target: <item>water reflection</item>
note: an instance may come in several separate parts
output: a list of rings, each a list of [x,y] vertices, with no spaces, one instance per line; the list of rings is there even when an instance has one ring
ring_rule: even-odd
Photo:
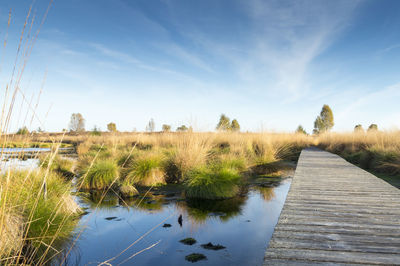
[[[248,197],[235,197],[235,198],[223,200],[210,200],[192,199],[186,202],[181,202],[177,203],[177,207],[183,209],[187,214],[190,219],[195,223],[204,223],[208,219],[219,219],[222,221],[227,221],[232,218],[236,216],[241,214],[242,208]]]
[[[142,194],[138,197],[127,200],[123,200],[113,193],[108,193],[100,203],[101,192],[84,193],[79,196],[80,202],[87,207],[89,215],[82,216],[80,223],[81,228],[85,228],[75,244],[75,250],[67,260],[72,264],[79,260],[79,265],[101,262],[116,255],[130,246],[128,250],[116,258],[113,262],[117,264],[128,258],[133,254],[161,240],[155,247],[135,257],[124,264],[151,265],[192,265],[185,260],[185,256],[194,253],[200,253],[207,256],[207,261],[199,261],[196,265],[262,265],[265,249],[277,221],[289,187],[290,181],[274,180],[270,182],[265,178],[245,190],[242,196],[224,200],[192,200],[186,201],[180,197],[180,193],[158,192]],[[201,245],[209,243],[224,245],[226,249],[216,251],[203,249]],[[192,236],[197,242],[193,245],[185,245],[178,241]],[[170,227],[163,227],[164,222],[172,225]],[[145,233],[155,227],[149,234]],[[134,246],[130,245],[140,239]]]
[[[274,191],[274,187],[267,187],[257,186],[254,188],[258,191],[265,201],[269,201],[275,198],[275,196],[276,196]]]

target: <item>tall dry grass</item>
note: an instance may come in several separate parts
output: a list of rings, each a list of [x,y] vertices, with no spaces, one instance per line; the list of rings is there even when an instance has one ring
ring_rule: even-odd
[[[52,153],[49,165],[43,169],[21,171],[7,167],[3,160],[7,158],[4,153],[5,147],[16,147],[20,148],[41,145],[32,141],[33,134],[16,135],[8,133],[15,128],[31,128],[34,122],[43,127],[43,121],[36,112],[43,87],[38,89],[38,96],[27,98],[21,86],[33,48],[52,4],[51,0],[41,19],[36,14],[35,8],[31,5],[28,10],[17,44],[14,62],[4,62],[4,53],[8,47],[8,31],[13,25],[13,15],[10,9],[7,25],[0,25],[0,32],[5,34],[2,50],[1,65],[1,71],[7,71],[7,67],[11,66],[8,81],[1,86],[5,89],[1,92],[2,98],[0,120],[0,252],[0,265],[14,265],[18,264],[29,265],[39,265],[48,264],[53,257],[63,252],[59,244],[68,238],[76,223],[74,218],[80,210],[71,196],[71,185],[63,180],[60,176],[51,170],[51,164],[60,145],[52,145],[56,151]],[[25,155],[21,151],[17,156],[21,158]]]
[[[359,165],[365,169],[392,175],[400,175],[400,131],[374,131],[372,132],[333,133],[324,134],[318,137],[318,145],[327,150],[340,155],[351,162]]]

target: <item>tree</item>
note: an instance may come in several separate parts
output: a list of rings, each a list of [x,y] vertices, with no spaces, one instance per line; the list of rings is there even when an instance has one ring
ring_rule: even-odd
[[[165,132],[170,132],[171,128],[171,126],[166,124],[163,124],[162,127],[162,131]]]
[[[155,123],[153,118],[151,118],[147,126],[146,127],[146,131],[149,132],[154,132],[155,128]]]
[[[299,125],[296,130],[295,133],[299,134],[303,134],[307,135],[307,133],[305,129],[304,129],[302,125]]]
[[[112,122],[111,122],[107,124],[107,127],[108,131],[112,132],[116,132],[117,131],[116,124]]]
[[[365,131],[364,130],[361,124],[359,124],[354,127],[354,132],[360,133]]]
[[[91,132],[89,133],[93,136],[101,136],[101,129],[95,125]]]
[[[79,113],[73,113],[70,120],[69,127],[70,131],[75,132],[81,132],[85,130],[85,120],[81,114]]]
[[[240,131],[240,126],[237,120],[235,119],[233,119],[231,123],[230,128],[232,131],[236,132]]]
[[[187,129],[186,125],[182,125],[175,130],[178,132],[184,132],[188,131],[188,127]]]
[[[322,109],[319,116],[316,119],[314,123],[314,132],[318,134],[319,133],[330,131],[331,129],[334,125],[334,120],[333,113],[331,109],[328,105],[325,104],[322,108]]]
[[[226,115],[222,114],[221,113],[220,119],[216,127],[217,130],[225,131],[230,130],[230,120]]]
[[[19,130],[15,133],[18,135],[26,135],[30,133],[27,127],[25,125],[24,127],[17,129]]]
[[[371,124],[368,128],[368,130],[366,131],[370,132],[374,132],[378,131],[378,127],[377,124]]]

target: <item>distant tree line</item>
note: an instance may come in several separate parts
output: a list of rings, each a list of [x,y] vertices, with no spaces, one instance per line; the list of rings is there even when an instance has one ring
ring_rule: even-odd
[[[313,134],[318,134],[328,132],[334,127],[334,116],[332,110],[329,105],[325,104],[322,108],[319,115],[317,117],[314,122]],[[240,132],[240,125],[237,119],[230,120],[225,114],[221,114],[215,130],[222,131]],[[78,133],[85,131],[85,120],[81,113],[72,113],[69,124],[69,131]],[[153,118],[151,118],[146,126],[146,132],[155,132],[155,122]],[[176,132],[190,132],[194,130],[191,126],[182,125],[176,128]],[[113,122],[107,123],[107,130],[110,132],[117,132],[117,125]],[[172,126],[167,124],[162,124],[162,132],[172,132]],[[22,135],[30,133],[27,127],[21,127],[16,134]],[[298,134],[308,134],[302,125],[299,125],[295,131]],[[101,135],[101,130],[96,125],[91,131],[91,135]],[[372,124],[368,127],[367,132],[371,132],[378,131],[378,128],[377,124]],[[366,132],[361,124],[357,124],[354,128],[354,132]],[[44,132],[39,126],[37,132]]]
[[[318,134],[330,131],[333,128],[334,124],[334,118],[332,110],[329,106],[330,105],[324,104],[320,113],[317,117],[314,122],[314,125],[313,134]],[[361,124],[357,124],[354,128],[354,132],[358,133],[362,132],[366,132]],[[302,125],[299,125],[295,132],[295,133],[300,134],[308,134],[305,130]],[[377,124],[372,124],[368,127],[367,132],[371,132],[378,131],[378,127]]]

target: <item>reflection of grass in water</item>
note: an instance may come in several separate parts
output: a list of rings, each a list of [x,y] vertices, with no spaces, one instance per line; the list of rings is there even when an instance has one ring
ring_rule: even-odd
[[[198,200],[192,199],[187,202],[177,202],[177,205],[184,208],[187,212],[189,216],[194,222],[201,223],[212,217],[218,217],[222,221],[227,221],[232,218],[236,216],[241,214],[243,204],[244,204],[247,198],[245,197],[234,197],[234,198],[223,200]],[[215,216],[212,215],[215,214]]]
[[[131,207],[136,208],[140,210],[144,210],[149,211],[150,209],[153,211],[160,211],[163,209],[163,205],[164,201],[158,197],[146,197],[142,194],[132,198],[124,199],[120,198],[117,194],[113,192],[109,192],[104,194],[104,191],[93,190],[86,193],[79,193],[84,203],[88,205],[88,207],[92,209],[96,208],[103,209],[111,209],[115,207],[120,205],[126,207]]]
[[[124,200],[124,201],[123,205],[132,207],[136,208],[140,210],[150,211],[162,211],[163,207],[163,203],[161,200],[152,198],[150,199],[142,199],[144,198],[140,196],[136,198],[131,198],[127,200]]]
[[[269,201],[272,200],[275,196],[274,187],[266,187],[256,186],[255,188],[260,194],[265,201]]]
[[[108,209],[114,208],[114,207],[119,205],[119,199],[117,195],[115,193],[111,192],[104,194],[104,192],[102,191],[90,191],[90,192],[80,194],[84,196],[82,196],[83,201],[91,208]]]
[[[120,204],[126,207],[131,207],[135,208],[139,210],[152,211],[162,211],[163,209],[163,205],[164,201],[162,198],[158,197],[151,197],[153,196],[148,197],[143,194],[141,194],[136,197],[127,199],[124,199]]]

